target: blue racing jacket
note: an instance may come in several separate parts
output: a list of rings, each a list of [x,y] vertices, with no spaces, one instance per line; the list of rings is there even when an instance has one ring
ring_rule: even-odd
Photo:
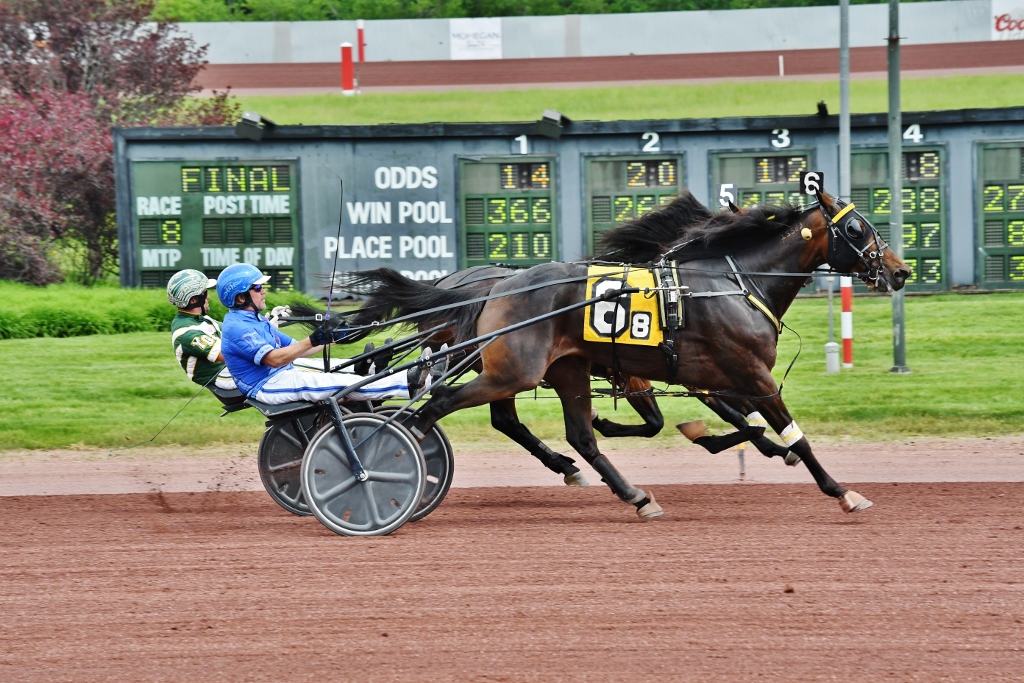
[[[279,372],[292,368],[292,364],[276,368],[261,364],[262,360],[270,351],[289,346],[294,343],[293,339],[275,329],[266,318],[250,310],[229,310],[222,325],[222,353],[230,371],[239,389],[249,397],[254,397],[271,376]]]

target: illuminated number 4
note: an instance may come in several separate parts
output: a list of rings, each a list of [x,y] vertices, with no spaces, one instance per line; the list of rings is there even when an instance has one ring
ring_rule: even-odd
[[[912,124],[907,127],[903,134],[903,139],[916,143],[920,143],[924,137],[919,124]]]

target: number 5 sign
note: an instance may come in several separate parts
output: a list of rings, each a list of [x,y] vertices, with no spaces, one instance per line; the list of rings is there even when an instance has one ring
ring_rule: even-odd
[[[824,190],[824,173],[819,171],[802,171],[799,176],[800,192],[809,195],[815,195]]]

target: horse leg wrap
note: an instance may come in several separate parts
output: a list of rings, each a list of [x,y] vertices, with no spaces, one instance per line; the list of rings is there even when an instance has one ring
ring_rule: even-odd
[[[717,453],[763,435],[764,431],[763,427],[748,426],[731,434],[720,436],[702,436],[694,439],[694,443],[703,447],[713,454]]]
[[[872,506],[872,502],[861,495],[849,489],[846,493],[839,497],[839,503],[842,509],[846,513],[856,512],[864,510]]]
[[[605,456],[599,454],[594,459],[591,464],[605,482],[618,497],[625,502],[635,504],[645,497],[644,491],[633,486],[618,472]]]

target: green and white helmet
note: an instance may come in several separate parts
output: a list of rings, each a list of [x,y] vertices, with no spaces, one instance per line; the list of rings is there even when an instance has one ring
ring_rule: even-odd
[[[216,281],[207,277],[203,272],[192,269],[185,269],[174,274],[170,279],[167,286],[167,294],[169,302],[178,308],[187,308],[191,299],[196,296],[205,294],[207,290],[216,286]]]

